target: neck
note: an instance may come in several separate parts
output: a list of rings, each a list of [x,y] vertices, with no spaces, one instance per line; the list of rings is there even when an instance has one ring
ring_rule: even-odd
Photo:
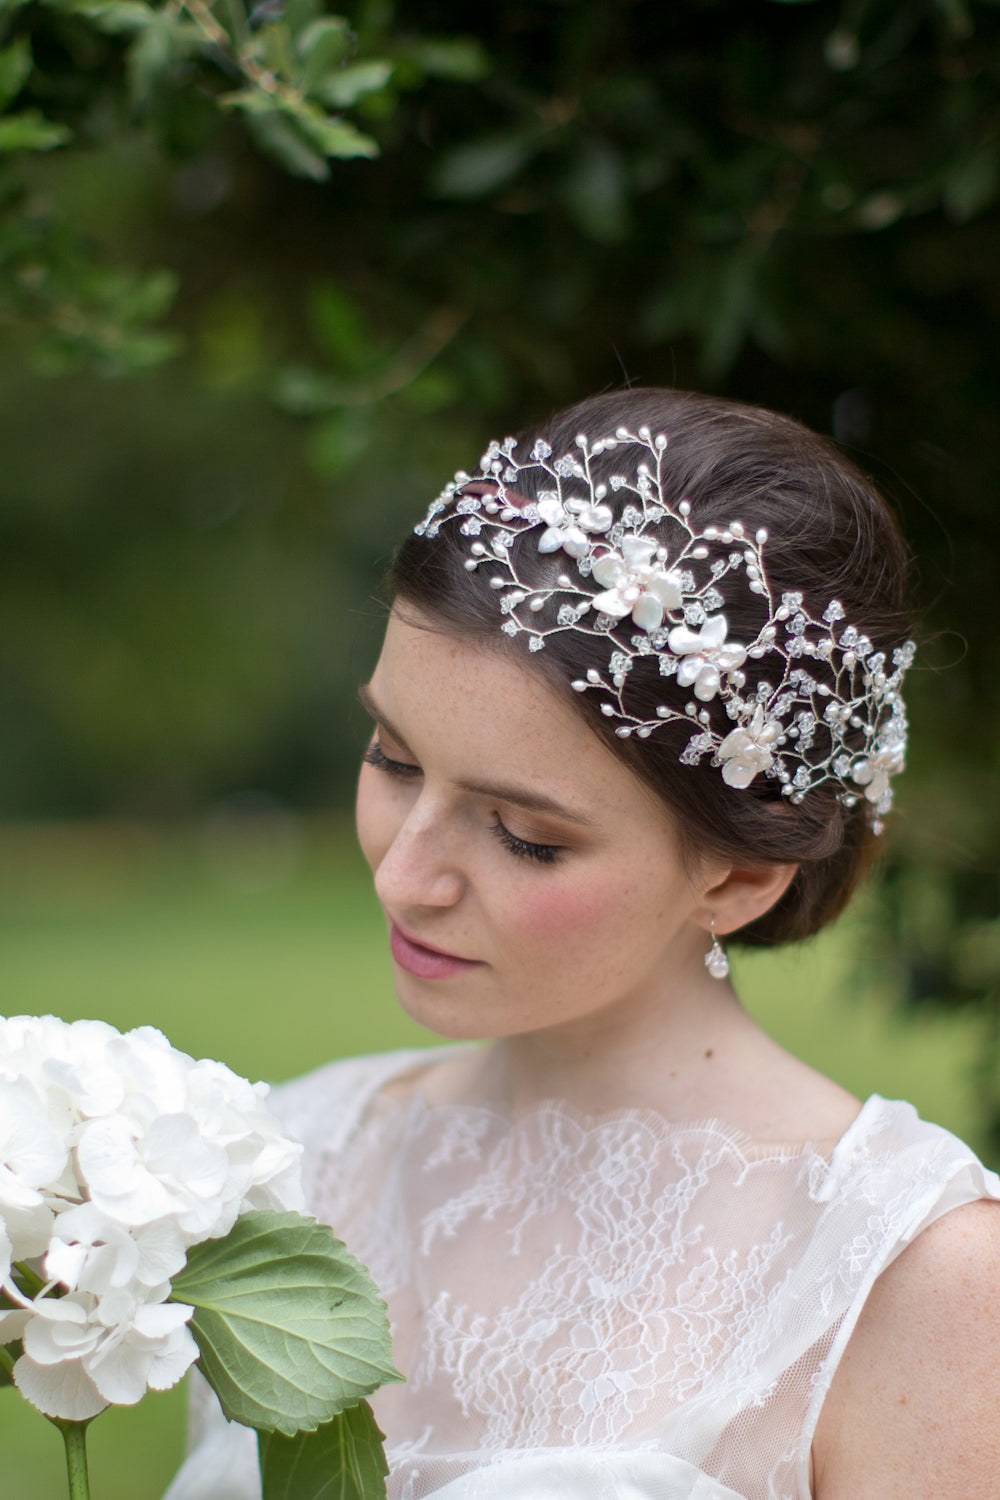
[[[748,1054],[759,1041],[771,1046],[746,1014],[730,985],[701,972],[671,994],[645,997],[627,1010],[619,1005],[563,1026],[506,1037],[492,1046],[483,1061],[493,1084],[516,1107],[529,1106],[541,1099],[557,1097],[592,1113],[625,1106],[651,1108],[672,1118],[699,1118],[728,1112],[720,1106],[731,1096],[748,1061]]]
[[[526,1110],[544,1099],[557,1099],[588,1115],[627,1108],[652,1111],[677,1123],[721,1119],[755,1141],[836,1141],[856,1115],[859,1104],[851,1095],[792,1056],[761,1031],[744,1010],[730,984],[687,969],[688,983],[629,1007],[616,1006],[606,1015],[596,1014],[566,1025],[502,1038],[486,1048],[457,1056],[438,1068],[426,1089],[433,1103],[489,1103],[516,1111]]]

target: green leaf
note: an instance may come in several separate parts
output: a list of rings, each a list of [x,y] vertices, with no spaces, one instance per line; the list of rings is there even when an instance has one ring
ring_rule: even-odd
[[[224,95],[220,101],[225,107],[238,110],[248,116],[250,128],[261,146],[293,174],[323,181],[329,177],[328,157],[347,158],[376,156],[380,152],[377,143],[360,132],[349,122],[329,118],[319,109],[307,101],[278,100],[260,90],[245,90]]]
[[[169,75],[178,63],[199,52],[203,45],[203,38],[195,26],[178,18],[174,13],[169,11],[155,17],[150,23],[136,28],[137,34],[129,50],[128,59],[129,88],[133,102],[137,104],[147,103],[156,86]]]
[[[0,111],[17,96],[30,73],[33,65],[30,45],[27,38],[21,37],[0,51]]]
[[[292,31],[283,18],[272,21],[258,30],[255,36],[254,52],[261,63],[279,79],[290,84],[294,76],[294,52]]]
[[[281,408],[298,416],[312,416],[329,411],[343,404],[349,393],[349,387],[343,380],[336,380],[308,366],[296,365],[283,368],[276,375],[273,386],[274,399]]]
[[[457,37],[423,40],[405,47],[405,56],[425,74],[453,81],[474,82],[488,75],[492,66],[488,55],[480,43],[472,38]]]
[[[227,96],[225,103],[244,110],[249,114],[248,125],[259,145],[293,175],[310,178],[315,181],[325,181],[329,176],[329,167],[323,155],[318,153],[303,137],[301,132],[275,107],[266,109],[258,102],[261,96],[257,95],[252,99]]]
[[[383,1439],[367,1401],[345,1411],[312,1433],[289,1438],[276,1434],[258,1434],[258,1441],[263,1500],[384,1500],[387,1469],[382,1444]]]
[[[313,144],[327,157],[346,159],[362,157],[371,158],[380,154],[376,141],[360,132],[351,122],[329,117],[313,105],[304,102],[293,107],[286,105],[286,114],[300,129],[309,141]]]
[[[484,197],[513,178],[535,153],[537,134],[518,131],[483,137],[455,148],[442,156],[431,178],[431,190],[442,197],[458,199],[472,199]]]
[[[226,1416],[250,1427],[289,1434],[323,1424],[386,1382],[401,1378],[392,1366],[386,1311],[369,1276],[327,1227],[293,1213],[258,1212],[241,1217],[227,1237],[198,1244],[190,1252],[187,1266],[173,1281],[173,1299],[196,1307],[190,1326],[201,1352],[199,1366],[217,1393]]]
[[[157,21],[157,11],[140,0],[63,0],[58,8],[83,17],[92,22],[97,29],[108,34],[123,34],[144,29]]]
[[[562,196],[580,229],[598,243],[611,244],[621,241],[626,235],[628,227],[628,210],[625,175],[620,155],[610,143],[601,137],[580,141],[573,166],[561,185]]]
[[[0,152],[11,152],[21,150],[47,151],[62,145],[72,137],[72,132],[68,127],[49,121],[37,109],[28,109],[0,120]]]
[[[310,23],[295,38],[295,52],[301,61],[300,80],[301,87],[308,93],[312,93],[328,72],[338,67],[351,50],[353,39],[349,26],[342,17],[326,16]]]
[[[307,300],[310,328],[317,341],[340,369],[352,374],[358,374],[370,369],[383,352],[358,299],[331,282],[309,290]]]
[[[377,91],[385,86],[393,72],[393,63],[382,60],[371,60],[342,68],[317,82],[312,92],[326,104],[334,108],[349,108],[363,96]]]

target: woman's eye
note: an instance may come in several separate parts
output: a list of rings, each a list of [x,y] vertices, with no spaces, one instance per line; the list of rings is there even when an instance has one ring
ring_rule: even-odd
[[[363,763],[374,767],[390,775],[404,779],[421,775],[420,767],[414,764],[392,759],[385,755],[377,741],[373,740],[365,750],[362,757]]]
[[[499,842],[513,855],[548,864],[556,861],[561,851],[558,846],[535,843],[521,839],[510,831],[497,816],[491,827]]]

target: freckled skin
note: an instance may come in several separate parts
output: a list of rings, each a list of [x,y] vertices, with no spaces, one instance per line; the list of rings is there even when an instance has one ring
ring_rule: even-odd
[[[704,950],[703,895],[684,870],[668,814],[544,682],[510,658],[392,618],[370,689],[381,711],[405,739],[405,751],[382,729],[379,740],[386,756],[420,766],[420,775],[403,781],[369,764],[361,770],[357,809],[358,833],[386,914],[417,940],[479,962],[481,967],[442,981],[424,981],[396,969],[400,999],[410,1014],[448,1037],[494,1037],[567,1024],[608,1007],[640,1009],[653,1001],[679,969],[698,971]],[[543,791],[591,821],[586,827],[460,789],[462,781],[473,780]],[[519,839],[561,847],[552,864],[510,853],[493,831],[497,816]]]

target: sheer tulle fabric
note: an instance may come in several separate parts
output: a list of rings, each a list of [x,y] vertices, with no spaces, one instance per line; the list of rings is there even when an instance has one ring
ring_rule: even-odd
[[[921,1229],[954,1205],[1000,1195],[1000,1184],[958,1139],[918,1118],[911,1106],[872,1097],[837,1146],[755,1144],[718,1121],[675,1124],[646,1111],[586,1117],[553,1100],[514,1115],[499,1104],[428,1105],[420,1085],[428,1054],[408,1053],[336,1063],[278,1091],[275,1106],[306,1145],[307,1195],[314,1213],[332,1225],[371,1270],[388,1299],[398,1364],[408,1382],[379,1392],[373,1403],[388,1440],[390,1500],[600,1500],[800,1500],[809,1495],[809,1451],[815,1422],[838,1359],[876,1276]],[[221,1421],[208,1392],[199,1400],[190,1455],[167,1500],[247,1500],[258,1495],[252,1436]]]

